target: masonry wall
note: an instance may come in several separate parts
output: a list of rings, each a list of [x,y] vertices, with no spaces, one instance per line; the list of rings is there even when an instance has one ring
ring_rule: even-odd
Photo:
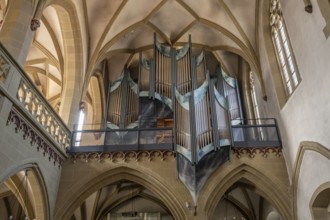
[[[261,64],[263,72],[264,81],[267,89],[268,101],[263,103],[268,115],[277,117],[279,121],[283,144],[283,149],[289,173],[292,177],[291,182],[293,190],[297,190],[297,194],[294,199],[297,203],[297,219],[312,219],[311,212],[309,205],[314,190],[320,185],[330,180],[328,173],[328,169],[330,166],[329,158],[322,152],[329,152],[330,145],[329,124],[330,95],[329,91],[330,73],[330,64],[329,60],[330,54],[330,38],[327,38],[323,30],[326,25],[326,21],[323,16],[317,1],[312,1],[313,9],[313,14],[305,13],[303,0],[293,0],[291,1],[280,1],[282,5],[284,19],[302,81],[298,87],[284,105],[280,107],[279,100],[281,98],[275,88],[279,86],[275,83],[275,79],[280,74],[276,62],[269,33],[269,20],[265,19],[261,22],[262,33],[260,35],[260,42]],[[263,7],[263,17],[269,16],[269,2],[264,0]],[[302,146],[304,141],[311,141],[316,143],[307,143],[311,151],[303,151]],[[302,163],[297,165],[298,157],[302,158]],[[324,6],[330,8],[330,4]]]
[[[61,169],[56,163],[54,166],[53,160],[49,160],[48,155],[44,154],[42,150],[38,151],[36,145],[30,145],[30,139],[23,139],[23,132],[15,132],[16,125],[12,124],[7,125],[8,116],[12,106],[8,99],[0,95],[0,150],[0,181],[1,183],[18,172],[26,170],[27,168],[34,169],[38,169],[40,172],[40,177],[44,184],[46,196],[44,197],[49,200],[44,203],[48,206],[49,213],[47,215],[51,218],[53,215],[54,206],[56,201]],[[36,214],[38,218],[38,211],[46,212],[47,208],[42,204],[35,204],[39,209]],[[48,217],[40,217],[41,220]],[[43,196],[41,195],[33,195],[36,196]]]

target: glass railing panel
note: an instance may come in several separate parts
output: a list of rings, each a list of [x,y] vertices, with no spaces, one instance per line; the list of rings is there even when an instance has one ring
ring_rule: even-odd
[[[73,140],[72,145],[73,147],[88,146],[102,146],[104,145],[105,137],[105,132],[101,131],[75,131],[73,134],[72,138],[74,141]]]
[[[240,122],[232,126],[232,135],[233,143],[234,147],[270,147],[274,146],[281,147],[281,142],[280,137],[275,119],[254,119],[252,120],[240,120]]]
[[[77,130],[72,133],[72,139],[71,148],[68,149],[69,152],[100,151],[128,151],[132,150],[136,151],[145,150],[173,150],[173,135],[172,128],[151,128],[145,129],[133,128],[131,129],[111,129],[89,130]],[[89,127],[96,127],[94,126],[86,126]]]
[[[136,130],[107,130],[106,133],[105,142],[105,146],[124,145],[137,145],[138,143],[138,131]]]

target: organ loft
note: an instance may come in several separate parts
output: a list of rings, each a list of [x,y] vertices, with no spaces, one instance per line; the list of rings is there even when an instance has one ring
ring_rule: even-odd
[[[330,162],[329,107],[330,3],[325,0],[151,0],[0,0],[0,220],[317,220],[330,219]]]

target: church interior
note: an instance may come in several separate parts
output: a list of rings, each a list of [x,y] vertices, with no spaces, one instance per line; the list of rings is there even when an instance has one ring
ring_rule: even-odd
[[[330,92],[330,0],[324,0],[152,0],[0,0],[0,220],[321,220],[330,219]]]

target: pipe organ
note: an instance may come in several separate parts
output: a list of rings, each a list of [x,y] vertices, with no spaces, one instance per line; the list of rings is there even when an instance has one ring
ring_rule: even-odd
[[[108,96],[109,100],[108,113],[107,120],[113,127],[118,128],[125,128],[129,125],[137,121],[139,112],[137,107],[139,103],[139,99],[137,86],[134,82],[130,77],[129,73],[126,69],[118,80],[112,83]]]
[[[170,47],[169,51],[165,50],[168,49],[162,45],[156,41],[155,40],[154,57],[154,63],[153,61],[154,68],[155,82],[154,80],[155,88],[155,93],[157,93],[161,96],[171,98],[172,96],[171,85],[172,87],[172,70],[171,72],[172,66],[172,61],[171,57],[172,53],[172,49]]]
[[[214,170],[228,159],[231,142],[230,124],[232,120],[242,118],[242,114],[237,81],[226,73],[218,66],[215,74],[210,75],[208,71],[205,56],[203,50],[197,55],[192,55],[192,46],[190,37],[188,43],[179,49],[163,45],[158,42],[155,34],[153,58],[149,60],[144,59],[140,52],[138,82],[133,82],[127,68],[120,78],[112,83],[109,95],[108,120],[111,128],[143,127],[142,120],[151,120],[154,127],[162,123],[157,123],[158,118],[153,114],[145,113],[149,107],[144,107],[147,99],[151,102],[156,99],[167,106],[173,121],[173,144],[177,153],[178,175],[180,179],[187,187],[196,200],[200,190],[207,178]],[[148,135],[156,135],[156,133],[149,132]]]
[[[237,79],[231,77],[224,71],[223,70],[219,65],[216,69],[216,74],[218,79],[216,85],[217,91],[219,91],[227,100],[228,111],[230,115],[230,120],[234,120],[236,119],[243,118],[242,114],[242,110],[240,100]]]

